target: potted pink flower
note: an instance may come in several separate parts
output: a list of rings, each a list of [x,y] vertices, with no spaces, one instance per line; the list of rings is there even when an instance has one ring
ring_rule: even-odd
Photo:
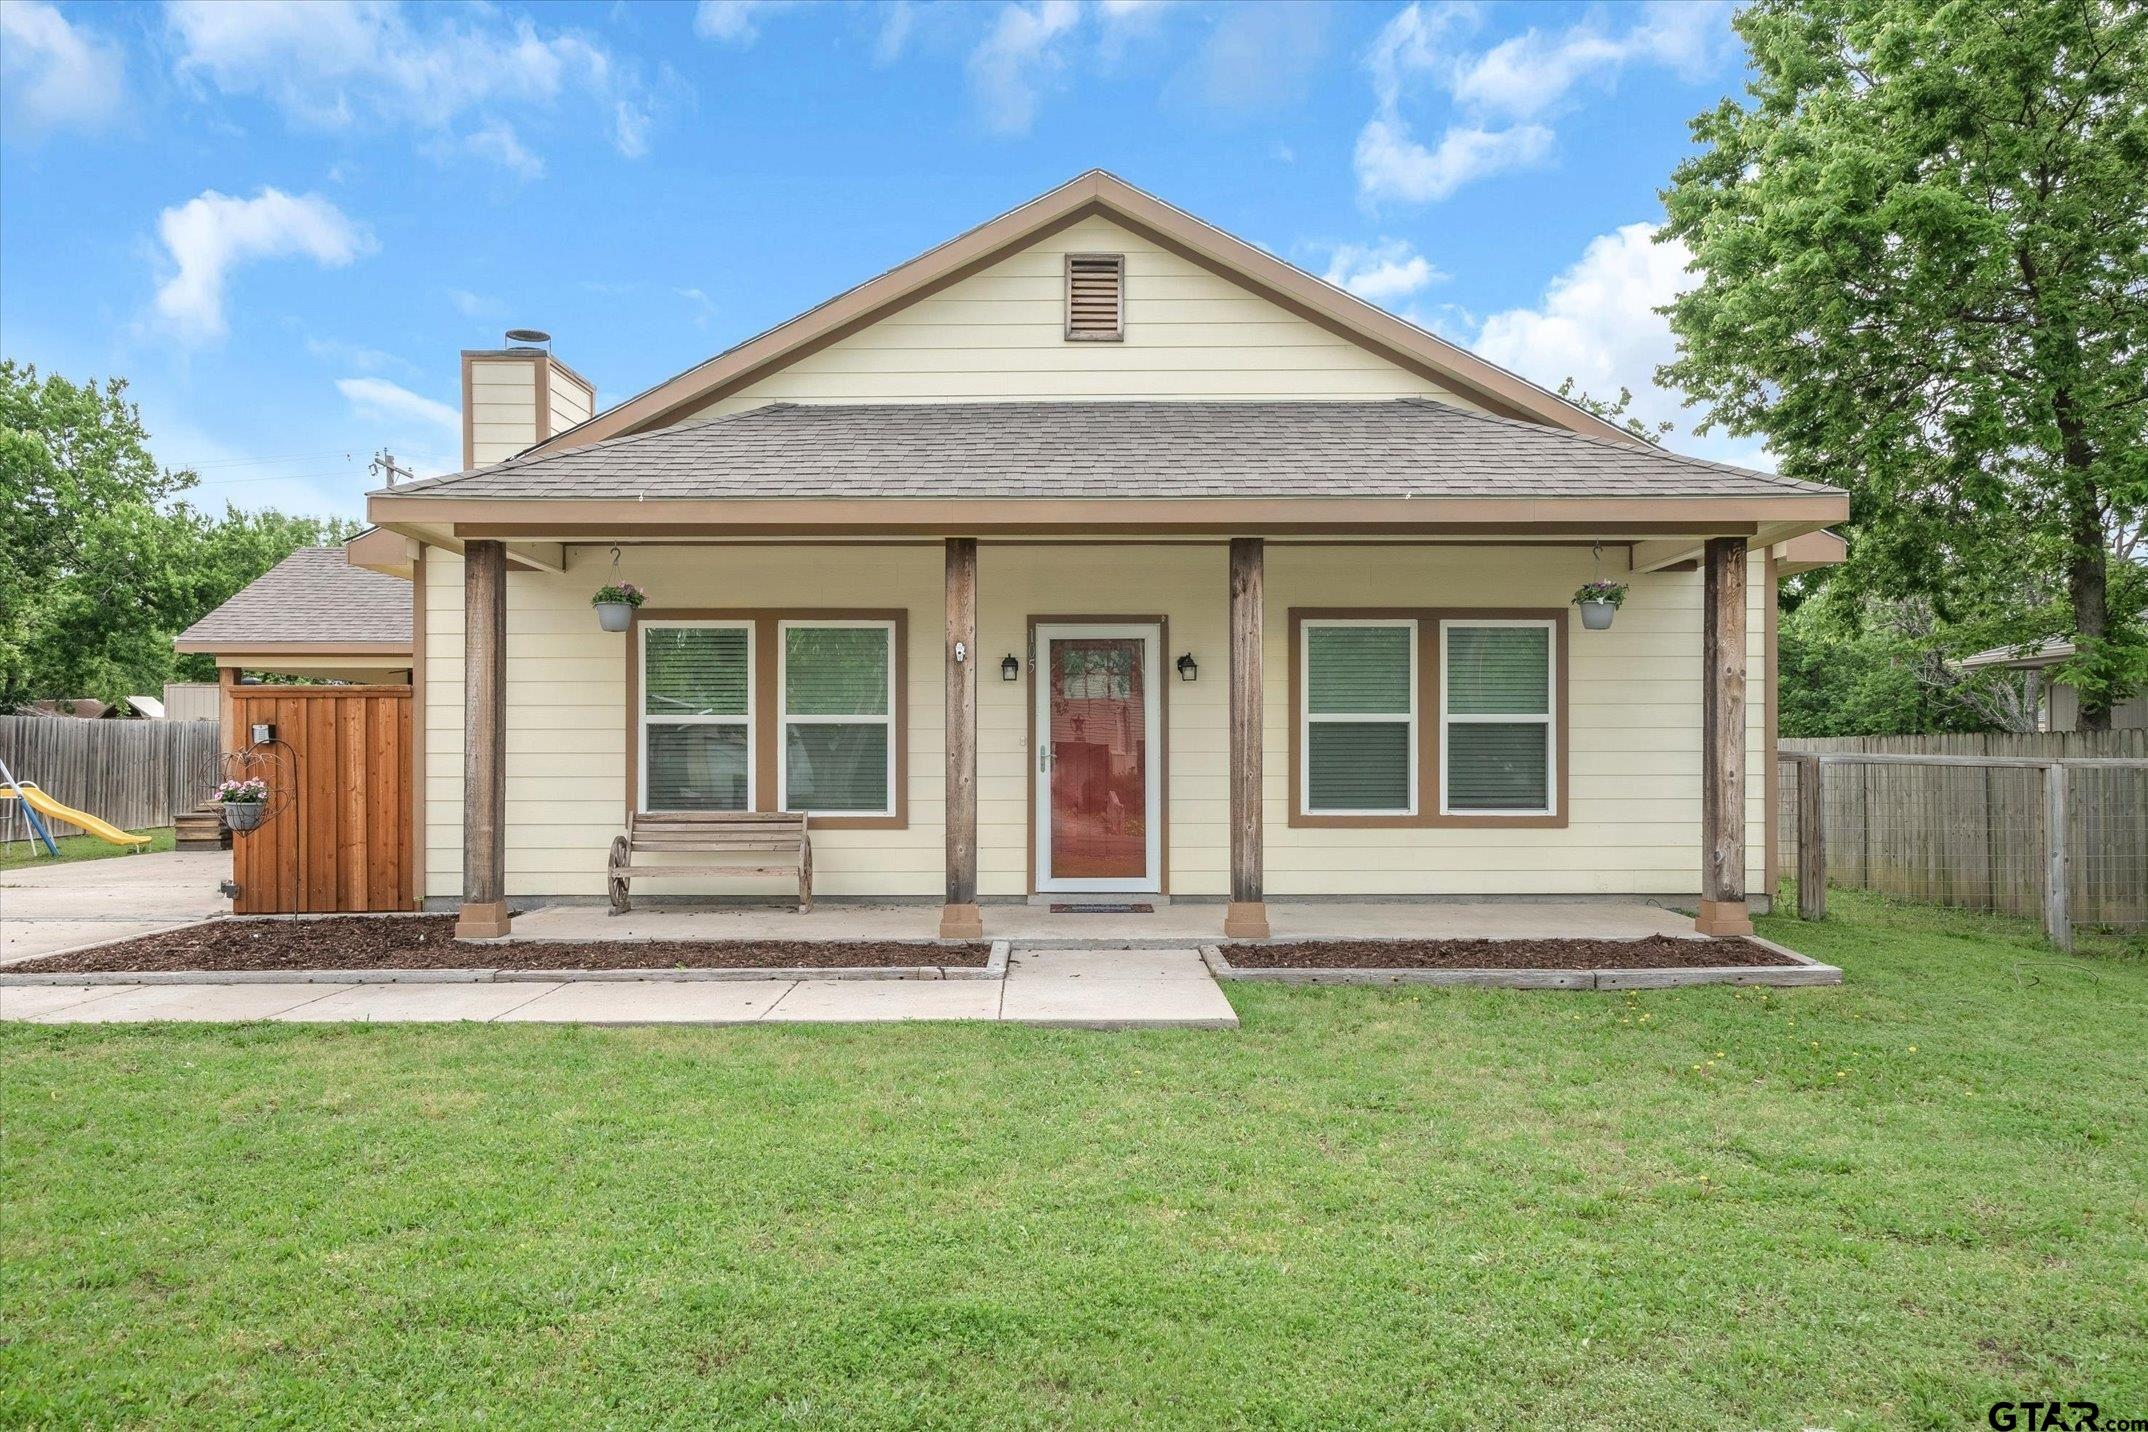
[[[232,831],[253,831],[261,824],[268,790],[266,781],[258,777],[222,780],[212,797],[220,806],[226,824]]]
[[[601,587],[592,598],[592,604],[598,615],[601,629],[607,632],[626,632],[631,624],[633,611],[645,603],[646,593],[633,583],[618,583]]]
[[[1603,630],[1611,627],[1615,613],[1627,596],[1628,588],[1626,584],[1612,581],[1596,580],[1585,584],[1577,590],[1572,600],[1580,610],[1584,630]]]

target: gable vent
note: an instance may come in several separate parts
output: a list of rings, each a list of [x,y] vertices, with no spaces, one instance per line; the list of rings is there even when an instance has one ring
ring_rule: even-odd
[[[1124,335],[1124,255],[1068,254],[1066,262],[1067,295],[1065,336],[1068,340],[1119,341]]]

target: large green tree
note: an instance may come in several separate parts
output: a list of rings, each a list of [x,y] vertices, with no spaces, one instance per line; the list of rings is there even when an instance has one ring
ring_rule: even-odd
[[[2148,679],[2138,542],[2148,498],[2148,8],[2099,0],[1758,0],[1735,18],[1755,72],[1745,101],[1728,100],[1692,125],[1702,150],[1674,172],[1664,234],[1691,247],[1699,282],[1668,308],[1682,355],[1658,374],[1707,405],[1706,423],[1765,436],[1787,473],[1845,485],[1852,491],[1852,558],[1837,580],[1877,610],[1907,601],[1927,604],[1941,643],[1958,650],[2070,633],[2081,652],[2064,675],[2081,690],[2083,728],[2107,727],[2111,703]]]
[[[195,475],[158,466],[123,379],[83,384],[0,359],[0,712],[46,697],[95,697],[115,702],[131,694],[158,691],[169,676],[213,676],[207,657],[174,657],[172,638],[299,546],[343,540],[356,524],[231,508],[211,517],[184,503]]]

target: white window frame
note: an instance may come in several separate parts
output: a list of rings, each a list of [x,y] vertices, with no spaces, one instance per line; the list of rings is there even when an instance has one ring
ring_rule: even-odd
[[[1559,708],[1559,622],[1548,618],[1443,618],[1439,623],[1440,721],[1438,746],[1440,815],[1475,819],[1538,818],[1556,814],[1559,785],[1557,715]],[[1452,683],[1450,670],[1448,633],[1451,628],[1536,628],[1546,631],[1546,710],[1541,716],[1524,713],[1454,714],[1448,710]],[[1453,807],[1449,799],[1451,746],[1447,732],[1457,724],[1533,724],[1545,727],[1546,752],[1544,805],[1532,808]]]
[[[1300,727],[1299,813],[1314,817],[1408,818],[1418,815],[1420,782],[1419,669],[1421,635],[1417,618],[1319,618],[1306,618],[1299,622],[1299,666],[1301,675],[1298,718]],[[1313,678],[1310,638],[1315,628],[1384,627],[1405,629],[1409,634],[1407,683],[1408,707],[1406,713],[1312,713],[1310,709]],[[1407,803],[1405,807],[1369,809],[1320,807],[1313,804],[1311,791],[1312,763],[1311,727],[1315,722],[1356,724],[1397,723],[1407,727],[1408,782]]]
[[[648,804],[647,769],[650,748],[649,729],[651,725],[681,726],[698,725],[740,726],[746,730],[747,789],[743,811],[757,809],[757,743],[760,738],[753,719],[757,694],[755,687],[757,664],[755,624],[749,620],[658,619],[636,622],[637,693],[639,736],[637,755],[636,810],[646,812],[653,808]],[[681,628],[743,631],[746,635],[746,669],[745,710],[741,715],[654,716],[648,714],[647,632],[668,628]]]
[[[883,725],[886,733],[887,751],[885,799],[880,810],[809,810],[801,813],[824,816],[829,819],[890,817],[895,814],[895,785],[899,765],[896,747],[896,623],[890,619],[781,619],[777,625],[777,668],[774,698],[778,810],[789,811],[788,784],[788,730],[793,725]],[[787,634],[791,629],[875,629],[886,633],[887,696],[884,715],[793,715],[788,711]]]

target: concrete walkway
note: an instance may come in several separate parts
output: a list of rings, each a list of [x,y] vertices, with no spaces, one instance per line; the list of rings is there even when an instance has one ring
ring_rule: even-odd
[[[37,956],[122,940],[192,924],[226,913],[230,905],[218,886],[231,875],[231,855],[225,851],[174,851],[32,865],[0,872],[0,967]]]
[[[34,985],[0,987],[0,1018],[41,1023],[274,1020],[288,1022],[529,1022],[615,1024],[847,1023],[922,1020],[994,1021],[1081,1028],[1236,1028],[1237,1016],[1195,949],[1162,950],[1040,950],[1014,953],[1004,979],[951,981],[836,979],[521,983]]]

